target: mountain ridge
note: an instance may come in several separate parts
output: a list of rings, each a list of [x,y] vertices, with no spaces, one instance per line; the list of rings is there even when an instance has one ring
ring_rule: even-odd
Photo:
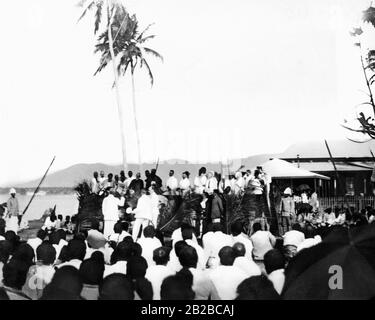
[[[84,179],[91,179],[93,172],[103,170],[107,176],[108,173],[118,174],[122,169],[122,164],[108,164],[97,162],[95,163],[81,163],[75,164],[63,169],[48,174],[41,187],[50,188],[73,188],[76,184]],[[210,162],[200,163],[190,162],[180,159],[170,159],[159,162],[158,174],[162,179],[165,182],[168,176],[169,170],[173,169],[177,178],[180,178],[183,171],[189,171],[192,179],[196,175],[200,167],[205,166],[209,170],[220,172],[222,170],[227,171],[227,165],[219,162]],[[231,170],[237,170],[242,164],[247,169],[251,169],[275,156],[274,154],[261,154],[231,161]],[[29,181],[22,182],[15,185],[16,188],[29,188],[36,187],[42,178],[40,178]],[[143,171],[155,168],[156,163],[142,163]],[[134,174],[139,171],[137,164],[129,164],[128,167]],[[142,177],[144,180],[144,175],[142,172]]]

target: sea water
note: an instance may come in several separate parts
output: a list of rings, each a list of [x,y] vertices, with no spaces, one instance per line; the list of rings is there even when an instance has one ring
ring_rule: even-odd
[[[77,198],[75,194],[65,195],[47,195],[41,196],[35,196],[24,217],[25,220],[33,220],[40,219],[45,211],[50,208],[53,208],[56,204],[56,214],[60,214],[64,216],[69,215],[71,216],[77,213],[78,209],[78,202]],[[23,210],[24,210],[31,198],[31,196],[23,195],[17,195],[19,203],[21,214]],[[4,194],[0,194],[0,204],[5,203],[9,199],[9,195]]]

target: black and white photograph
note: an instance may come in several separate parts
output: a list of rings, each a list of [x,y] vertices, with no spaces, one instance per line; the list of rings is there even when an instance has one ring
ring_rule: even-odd
[[[136,320],[143,316],[164,317],[207,315],[232,318],[247,312],[240,300],[375,300],[375,1],[361,0],[19,0],[1,2],[0,89],[0,300],[133,300]],[[178,307],[173,300],[183,301],[185,307]]]

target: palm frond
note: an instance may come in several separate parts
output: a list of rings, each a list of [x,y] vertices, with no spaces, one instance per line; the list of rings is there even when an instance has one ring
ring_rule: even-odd
[[[363,12],[363,21],[366,22],[371,23],[375,28],[375,8],[373,7],[369,7],[368,9]]]
[[[95,15],[95,25],[94,34],[96,34],[99,29],[100,21],[101,23],[102,11],[102,7],[103,3],[101,2],[100,1],[97,5],[97,9]]]
[[[147,47],[143,47],[143,49],[146,53],[150,54],[159,59],[160,59],[163,63],[164,59],[161,54],[160,54],[156,51],[152,49]]]
[[[83,12],[79,18],[77,22],[78,22],[85,16],[88,11],[92,9],[95,4],[95,1],[94,1],[90,2],[90,3]],[[81,1],[82,3],[82,7],[85,1],[86,3],[86,0],[82,1]]]
[[[141,68],[144,64],[146,68],[147,69],[151,84],[151,86],[153,86],[154,80],[154,78],[150,67],[147,62],[144,58],[141,58]]]
[[[143,35],[149,30],[152,25],[154,25],[154,23],[150,24],[141,32],[137,38],[137,42],[138,41],[143,38]]]
[[[147,36],[143,38],[137,40],[139,44],[140,43],[143,43],[149,40],[150,39],[152,39],[156,37],[156,35],[151,35]]]

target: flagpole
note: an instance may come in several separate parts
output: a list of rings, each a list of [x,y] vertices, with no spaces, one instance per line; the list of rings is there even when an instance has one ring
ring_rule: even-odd
[[[337,182],[344,192],[344,197],[346,204],[348,207],[349,212],[352,213],[351,210],[351,208],[348,201],[347,196],[347,191],[345,186],[342,181],[341,181],[337,170],[336,165],[334,160],[330,149],[328,144],[326,140],[324,140],[325,142],[326,147],[328,151],[330,158],[331,161],[333,165],[336,177]]]
[[[44,181],[48,173],[48,172],[55,160],[56,156],[54,156],[50,164],[42,178],[34,192],[29,202],[25,208],[22,214],[22,217],[25,214],[29,207],[35,196],[38,192],[41,185]]]

